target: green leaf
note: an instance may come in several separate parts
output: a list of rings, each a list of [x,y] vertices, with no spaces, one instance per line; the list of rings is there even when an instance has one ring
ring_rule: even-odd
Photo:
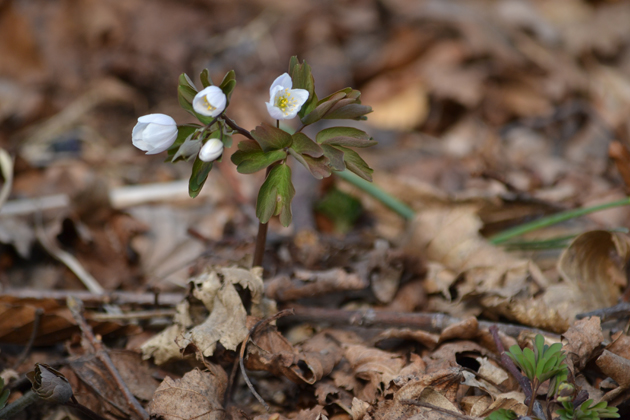
[[[360,157],[358,153],[351,149],[339,146],[336,148],[343,152],[343,156],[346,168],[357,175],[366,180],[372,183],[372,175],[373,171],[364,160]]]
[[[514,411],[505,409],[498,409],[485,418],[485,420],[513,420],[518,418],[519,416]]]
[[[178,134],[175,142],[171,145],[167,151],[168,157],[166,161],[174,162],[178,161],[177,156],[178,151],[180,147],[184,144],[187,139],[195,133],[201,126],[197,124],[178,125]]]
[[[535,349],[537,358],[540,358],[544,356],[545,350],[544,338],[541,334],[537,334],[535,337],[534,344]]]
[[[300,119],[304,125],[309,125],[314,123],[318,121],[324,117],[340,100],[346,97],[346,92],[338,92],[327,98],[319,102],[314,110],[313,110],[303,118]]]
[[[341,171],[345,169],[344,156],[344,152],[337,148],[329,145],[321,145],[325,156],[329,159],[331,168],[336,171]]]
[[[240,141],[238,146],[239,150],[234,153],[231,158],[232,162],[237,165],[237,170],[239,173],[248,174],[256,172],[267,167],[272,164],[281,160],[285,159],[287,154],[284,150],[273,150],[265,153],[256,142],[250,140]]]
[[[536,362],[534,353],[531,349],[527,347],[523,349],[524,363],[525,373],[527,377],[531,380],[535,379],[536,366]]]
[[[326,156],[315,158],[305,154],[301,154],[297,152],[293,149],[289,149],[289,153],[305,167],[306,167],[313,176],[317,179],[322,179],[331,176],[330,161]]]
[[[293,89],[303,89],[309,91],[309,97],[298,113],[298,115],[301,119],[315,108],[317,104],[317,95],[315,94],[314,79],[312,75],[310,66],[304,61],[300,65],[296,55],[290,58],[289,69],[289,75],[291,76]]]
[[[366,116],[365,115],[372,112],[372,108],[370,106],[354,103],[355,99],[342,99],[322,118],[327,119],[367,119],[362,117]]]
[[[191,176],[189,180],[189,196],[194,199],[200,192],[213,166],[213,162],[206,162],[202,161],[197,157],[193,164]]]
[[[219,86],[220,88],[226,96],[227,101],[226,108],[228,106],[234,89],[236,85],[235,74],[235,70],[230,70],[224,77],[220,85]]]
[[[292,136],[288,133],[278,128],[263,123],[262,125],[255,128],[251,133],[254,138],[265,152],[290,147],[292,143]]]
[[[366,132],[352,127],[330,127],[332,128],[325,129],[319,132],[316,137],[317,143],[336,145],[347,147],[356,147],[363,148],[372,146],[378,144]]]
[[[189,89],[194,91],[195,93],[199,91],[198,90],[193,82],[186,73],[182,73],[179,77],[179,85],[185,87],[189,88]]]
[[[292,142],[291,148],[296,152],[300,154],[307,155],[316,158],[323,156],[324,152],[320,145],[319,145],[303,133],[297,133],[292,136]]]
[[[200,79],[204,88],[206,88],[212,85],[213,85],[212,81],[209,75],[209,70],[205,67],[200,74]]]
[[[290,224],[292,219],[291,210],[291,201],[295,194],[295,190],[291,181],[291,170],[287,164],[282,164],[273,167],[259,191],[257,202],[256,214],[261,223],[267,223],[273,215],[279,215],[281,224],[286,227]]]
[[[0,390],[2,390],[0,394],[0,409],[1,409],[5,406],[10,394],[10,390],[8,389],[4,389],[3,391],[1,387]]]

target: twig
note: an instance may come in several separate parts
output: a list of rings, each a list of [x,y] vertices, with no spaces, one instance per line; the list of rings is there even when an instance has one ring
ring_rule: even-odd
[[[408,313],[385,311],[376,311],[372,309],[361,311],[353,311],[338,309],[293,306],[296,315],[291,320],[315,323],[324,323],[336,325],[348,325],[362,327],[405,327],[416,328],[432,332],[439,332],[447,327],[462,322],[460,318],[438,313]],[[479,329],[483,330],[495,326],[506,335],[517,337],[523,331],[542,334],[550,337],[559,338],[558,335],[538,329],[516,325],[483,321],[479,321]]]
[[[39,331],[39,326],[41,319],[42,315],[44,314],[44,310],[41,308],[37,308],[34,315],[33,325],[31,335],[28,342],[19,358],[14,365],[13,369],[17,370],[18,368],[26,359],[31,350]]]
[[[173,317],[176,313],[176,309],[158,309],[160,310],[137,311],[115,314],[92,313],[88,318],[98,321],[114,321],[119,320],[123,321],[152,319],[160,317]]]
[[[610,307],[579,314],[576,315],[576,318],[579,319],[595,316],[600,317],[602,322],[606,321],[612,318],[619,318],[628,316],[630,313],[630,303],[626,302],[621,303]]]
[[[154,306],[160,305],[170,307],[177,305],[185,298],[185,294],[181,293],[159,293],[159,302],[155,301],[156,295],[153,293],[140,293],[119,291],[102,294],[96,294],[86,291],[50,290],[18,289],[6,289],[1,292],[4,297],[8,297],[16,299],[52,299],[60,303],[65,305],[68,297],[73,296],[79,299],[87,305],[91,307],[97,307],[104,304],[113,304],[120,305],[129,304],[133,305]]]
[[[123,395],[131,412],[133,412],[141,418],[145,420],[149,419],[149,415],[140,404],[130,391],[111,360],[102,342],[95,337],[91,328],[87,323],[83,315],[83,306],[82,302],[73,296],[69,296],[67,302],[68,307],[81,330],[91,350],[95,355],[105,366]]]
[[[443,408],[432,404],[408,399],[402,399],[401,403],[417,406],[430,409],[436,411],[461,419],[466,420],[475,420],[475,418],[456,412],[449,410]]]
[[[241,345],[239,357],[239,363],[243,377],[251,392],[261,404],[265,407],[266,411],[270,411],[270,408],[264,400],[256,391],[246,373],[243,360],[246,347],[251,336],[253,336],[258,328],[269,323],[285,316],[294,314],[293,309],[285,309],[272,316],[257,322],[250,330]]]
[[[247,138],[255,141],[255,140],[249,131],[239,126],[232,120],[226,115],[223,115],[223,118],[227,125],[231,128]]]

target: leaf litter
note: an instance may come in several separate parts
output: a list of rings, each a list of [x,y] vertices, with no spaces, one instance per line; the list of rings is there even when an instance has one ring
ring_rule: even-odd
[[[627,206],[610,209],[523,236],[532,243],[567,236],[564,249],[514,249],[492,246],[486,238],[500,230],[554,212],[623,198],[628,190],[630,82],[627,47],[629,6],[622,2],[411,1],[403,0],[340,2],[332,7],[278,1],[272,6],[274,19],[259,1],[241,0],[237,10],[232,4],[159,3],[146,13],[144,1],[95,5],[84,0],[74,9],[60,3],[32,5],[9,1],[0,10],[0,97],[0,146],[14,156],[12,192],[0,215],[0,369],[11,390],[10,402],[27,389],[19,379],[37,363],[54,364],[67,377],[79,401],[106,418],[142,416],[128,407],[130,394],[152,415],[166,418],[305,419],[483,418],[500,407],[526,414],[526,396],[511,372],[502,365],[487,324],[522,326],[519,333],[499,334],[505,348],[528,345],[539,328],[550,342],[563,342],[572,379],[596,401],[607,401],[629,415],[627,308],[628,214]],[[249,269],[255,225],[253,202],[262,177],[240,178],[229,165],[218,165],[208,182],[213,191],[193,201],[163,198],[125,206],[114,205],[105,192],[136,184],[178,182],[187,169],[144,158],[130,147],[129,134],[138,110],[178,109],[166,84],[186,67],[209,67],[215,73],[234,67],[242,78],[245,95],[232,97],[239,121],[252,128],[264,117],[265,85],[279,70],[275,58],[297,54],[312,62],[323,92],[356,84],[374,109],[368,131],[380,146],[364,156],[374,170],[374,183],[415,210],[411,224],[353,186],[335,181],[334,188],[360,199],[362,214],[343,236],[323,212],[304,215],[304,225],[283,230],[273,218],[263,271]],[[37,243],[37,217],[51,242],[72,256],[106,291],[91,298],[85,318],[104,345],[130,393],[111,377],[107,366],[81,344],[86,338],[58,293],[83,289],[75,273]],[[289,316],[251,330],[283,308],[315,308],[349,315],[330,325],[314,316],[296,321]],[[318,188],[296,186],[294,209],[307,207],[334,186],[328,181]],[[444,329],[408,327],[402,316],[423,311],[436,326],[445,315],[456,320]],[[243,364],[254,387],[272,409],[266,414],[234,369],[244,344]],[[40,199],[28,212],[8,213],[24,200]],[[600,312],[601,318],[576,316],[618,305],[616,312]],[[373,327],[369,320],[389,315],[387,328]],[[28,418],[44,418],[44,408],[28,408]],[[67,407],[58,407],[54,415],[75,416]],[[112,292],[128,293],[118,301]]]

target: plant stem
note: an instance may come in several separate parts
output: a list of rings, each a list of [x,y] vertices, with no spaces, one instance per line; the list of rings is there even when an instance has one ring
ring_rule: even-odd
[[[268,223],[263,223],[259,221],[258,231],[256,239],[254,255],[252,263],[252,267],[262,266],[268,228]],[[265,178],[268,176],[271,170],[274,165],[269,165],[271,166],[267,167]]]
[[[246,137],[251,140],[255,140],[249,131],[237,125],[234,121],[230,119],[227,115],[223,114],[223,118],[227,125],[234,130],[245,137]]]
[[[508,229],[494,236],[489,239],[490,243],[496,245],[501,244],[512,238],[541,228],[546,227],[575,218],[595,212],[625,205],[630,205],[630,196],[623,199],[590,207],[576,209],[563,212],[552,215]]]
[[[7,406],[0,410],[0,419],[7,419],[13,416],[27,408],[30,405],[40,399],[36,393],[30,390],[20,398]]]
[[[378,200],[404,218],[411,221],[415,216],[415,211],[399,200],[393,197],[375,185],[346,170],[343,171],[335,172],[338,177],[351,184],[359,188]]]

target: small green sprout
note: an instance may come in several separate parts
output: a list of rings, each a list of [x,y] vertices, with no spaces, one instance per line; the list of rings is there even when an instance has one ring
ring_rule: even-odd
[[[499,409],[490,414],[486,419],[487,420],[514,420],[518,418],[519,417],[514,411],[505,409]]]
[[[574,406],[572,402],[562,402],[563,408],[556,411],[561,420],[596,420],[610,418],[619,418],[620,416],[616,407],[608,407],[607,402],[602,401],[596,404],[595,405],[593,400],[589,399],[576,408]]]

